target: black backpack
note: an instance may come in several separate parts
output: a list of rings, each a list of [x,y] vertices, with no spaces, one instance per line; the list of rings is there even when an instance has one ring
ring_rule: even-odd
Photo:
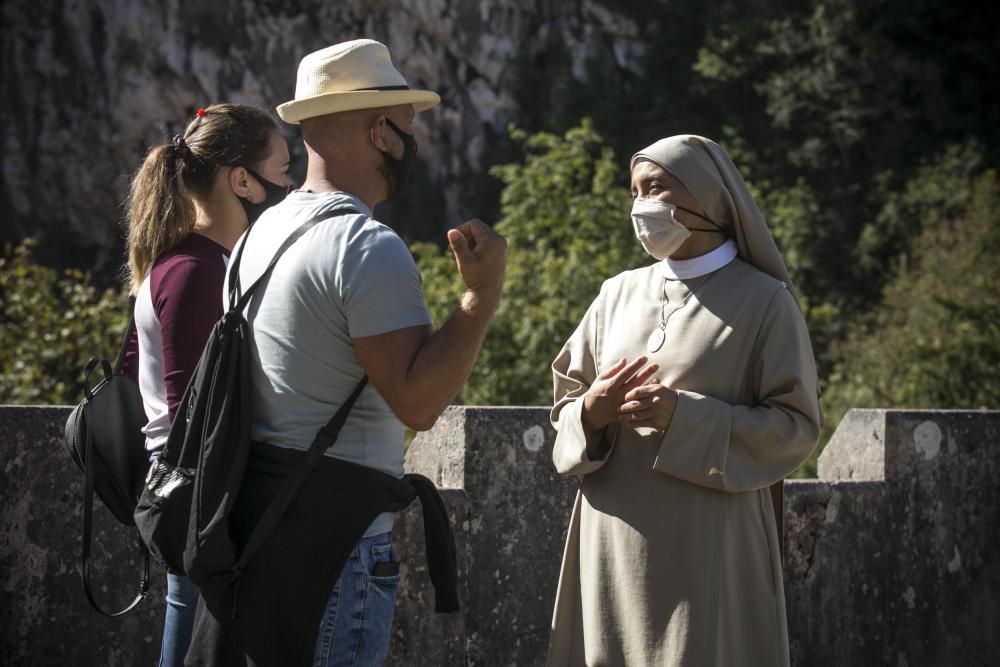
[[[303,224],[283,242],[260,277],[240,295],[239,266],[246,239],[229,266],[229,309],[215,325],[183,396],[162,454],[150,469],[135,512],[135,522],[150,551],[171,570],[185,575],[202,588],[216,581],[228,582],[245,564],[285,509],[277,506],[267,512],[268,520],[259,522],[241,553],[230,535],[229,520],[245,471],[250,445],[249,345],[250,327],[242,313],[257,290],[266,281],[281,255],[303,234],[319,222],[356,211],[344,208],[332,210]],[[338,413],[341,424],[367,380],[363,380]],[[290,494],[286,500],[277,496],[273,505],[290,502]]]
[[[135,326],[133,313],[113,369],[108,359],[98,356],[91,359],[85,369],[84,398],[72,411],[65,425],[65,444],[77,466],[84,472],[83,527],[81,573],[85,594],[94,609],[105,616],[118,617],[134,609],[148,593],[150,580],[149,554],[142,540],[138,540],[142,573],[137,597],[121,611],[108,612],[97,603],[91,587],[89,562],[92,540],[93,514],[93,496],[95,492],[119,522],[127,526],[135,526],[133,515],[149,465],[142,428],[147,422],[138,385],[135,380],[121,372],[126,349]],[[99,365],[104,375],[95,386],[91,386],[90,375]]]

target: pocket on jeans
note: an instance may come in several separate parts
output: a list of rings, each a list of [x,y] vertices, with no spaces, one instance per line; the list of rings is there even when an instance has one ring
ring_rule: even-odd
[[[399,562],[391,543],[371,545],[371,568],[368,574],[371,581],[380,585],[391,586],[397,585],[400,579]]]

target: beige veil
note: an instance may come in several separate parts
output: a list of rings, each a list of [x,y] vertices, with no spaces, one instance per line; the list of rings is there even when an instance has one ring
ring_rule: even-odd
[[[671,173],[685,185],[713,221],[722,226],[736,239],[739,258],[756,268],[785,283],[794,296],[795,292],[782,258],[761,213],[733,162],[720,146],[710,139],[694,135],[678,135],[662,139],[635,154],[630,162],[630,170],[639,161],[650,161]],[[783,537],[783,490],[782,482],[776,482],[770,489],[779,535]]]
[[[787,284],[795,295],[787,269],[762,215],[737,169],[725,151],[712,140],[694,135],[676,135],[658,141],[632,156],[630,170],[639,161],[649,161],[666,170],[679,179],[703,207],[709,218],[726,229],[736,240],[739,257],[756,268]]]

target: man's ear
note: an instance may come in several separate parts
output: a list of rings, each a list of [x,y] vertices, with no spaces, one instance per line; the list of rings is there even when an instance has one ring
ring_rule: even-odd
[[[382,152],[389,152],[386,133],[388,128],[385,115],[380,115],[375,121],[370,128],[370,135],[373,146],[378,150]]]

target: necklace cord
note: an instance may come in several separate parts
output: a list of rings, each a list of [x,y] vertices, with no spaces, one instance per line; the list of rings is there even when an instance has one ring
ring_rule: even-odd
[[[664,307],[669,304],[669,298],[666,289],[668,279],[664,277],[663,287],[661,299],[660,320],[660,329],[665,332],[667,323],[673,314],[684,307],[687,303],[695,294],[716,272],[712,272],[703,277],[701,281],[686,295],[680,304],[664,316]]]

